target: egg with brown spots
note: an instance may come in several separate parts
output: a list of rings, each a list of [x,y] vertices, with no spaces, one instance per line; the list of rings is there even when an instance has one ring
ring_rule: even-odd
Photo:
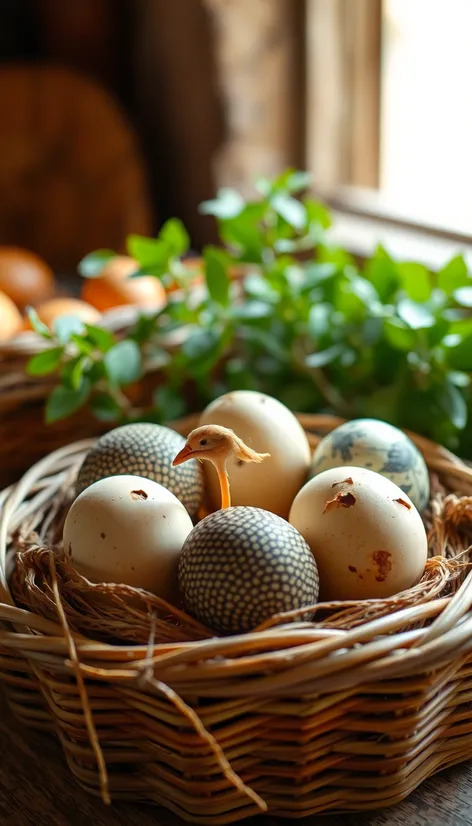
[[[123,475],[104,478],[87,487],[72,504],[65,521],[63,536],[64,548],[76,570],[92,582],[113,582],[145,589],[173,604],[179,601],[178,580],[178,565],[181,549],[193,526],[188,512],[176,497],[160,484],[140,476]]]
[[[322,600],[353,600],[388,597],[411,587],[419,581],[424,571],[428,548],[426,531],[421,516],[407,495],[392,481],[371,470],[353,467],[340,467],[324,471],[309,481],[295,497],[288,520],[304,537],[311,549],[317,564],[320,580],[320,596]]]

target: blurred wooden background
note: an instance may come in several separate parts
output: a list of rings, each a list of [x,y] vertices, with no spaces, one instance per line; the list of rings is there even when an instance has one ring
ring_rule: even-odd
[[[81,256],[97,246],[120,248],[128,231],[152,233],[167,216],[178,215],[189,228],[195,249],[214,239],[213,223],[198,213],[198,205],[223,183],[243,187],[258,174],[272,174],[300,161],[303,112],[300,43],[302,2],[285,0],[133,0],[1,0],[0,19],[0,243],[17,243],[41,253],[57,270],[69,271]]]

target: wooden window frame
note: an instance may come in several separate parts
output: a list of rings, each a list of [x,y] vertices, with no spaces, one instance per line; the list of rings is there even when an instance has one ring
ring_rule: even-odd
[[[305,165],[313,174],[316,193],[332,208],[334,219],[334,236],[337,241],[359,255],[369,255],[378,242],[384,243],[398,257],[421,260],[433,268],[441,266],[449,256],[462,252],[472,268],[472,235],[457,231],[453,226],[433,225],[416,214],[409,214],[407,203],[399,212],[379,190],[381,99],[382,21],[382,0],[305,0],[305,94],[306,98],[305,147]]]
[[[332,188],[342,184],[365,187],[378,186],[379,170],[381,44],[382,0],[306,0],[306,61],[307,83],[306,132],[306,154],[309,168],[313,171],[318,187]]]

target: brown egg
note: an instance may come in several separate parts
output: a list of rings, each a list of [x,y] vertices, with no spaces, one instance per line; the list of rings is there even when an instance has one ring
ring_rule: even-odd
[[[0,292],[0,340],[10,339],[22,330],[23,322],[21,314],[16,305],[9,296],[7,296],[4,292]]]
[[[52,299],[36,307],[37,314],[42,322],[51,328],[55,320],[61,316],[72,315],[76,316],[85,323],[92,324],[96,324],[100,322],[101,316],[96,308],[78,299],[66,297]],[[32,328],[27,318],[25,325],[27,329]]]
[[[139,269],[139,265],[133,258],[125,256],[117,256],[108,262],[98,277],[85,279],[81,291],[81,297],[102,312],[119,306],[134,305],[149,309],[158,309],[166,303],[166,293],[160,281],[152,276],[144,276],[136,278],[128,277]]]
[[[33,305],[44,301],[54,294],[55,284],[53,271],[40,257],[29,251],[18,247],[0,246],[0,289],[5,293],[22,309],[29,304]]]

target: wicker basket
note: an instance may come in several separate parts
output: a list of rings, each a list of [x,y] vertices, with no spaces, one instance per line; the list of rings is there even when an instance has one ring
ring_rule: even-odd
[[[312,623],[302,622],[289,615],[274,618],[250,634],[219,638],[182,613],[150,595],[124,586],[92,585],[74,573],[59,551],[49,550],[60,535],[72,480],[90,441],[70,445],[37,463],[16,486],[1,495],[0,673],[13,711],[28,726],[57,732],[70,768],[83,787],[104,797],[151,801],[174,811],[188,821],[217,824],[234,822],[263,810],[290,818],[328,811],[355,811],[384,807],[400,801],[431,774],[472,756],[472,582],[468,554],[472,533],[472,471],[451,453],[424,439],[413,436],[431,470],[433,497],[426,517],[431,554],[421,583],[390,599],[320,605]],[[341,422],[330,417],[300,416],[312,443]],[[185,433],[195,422],[187,420],[175,427]],[[7,541],[17,554],[6,554]]]
[[[58,448],[75,440],[98,435],[108,429],[109,425],[100,422],[85,408],[73,416],[46,426],[44,415],[44,402],[57,382],[57,378],[53,376],[30,376],[24,371],[31,356],[42,351],[47,345],[44,339],[32,331],[23,333],[13,340],[0,342],[0,489],[16,481],[33,463]],[[127,306],[114,309],[104,314],[100,325],[121,337],[135,324],[139,314],[138,307]],[[146,381],[139,386],[138,405],[149,402]]]

